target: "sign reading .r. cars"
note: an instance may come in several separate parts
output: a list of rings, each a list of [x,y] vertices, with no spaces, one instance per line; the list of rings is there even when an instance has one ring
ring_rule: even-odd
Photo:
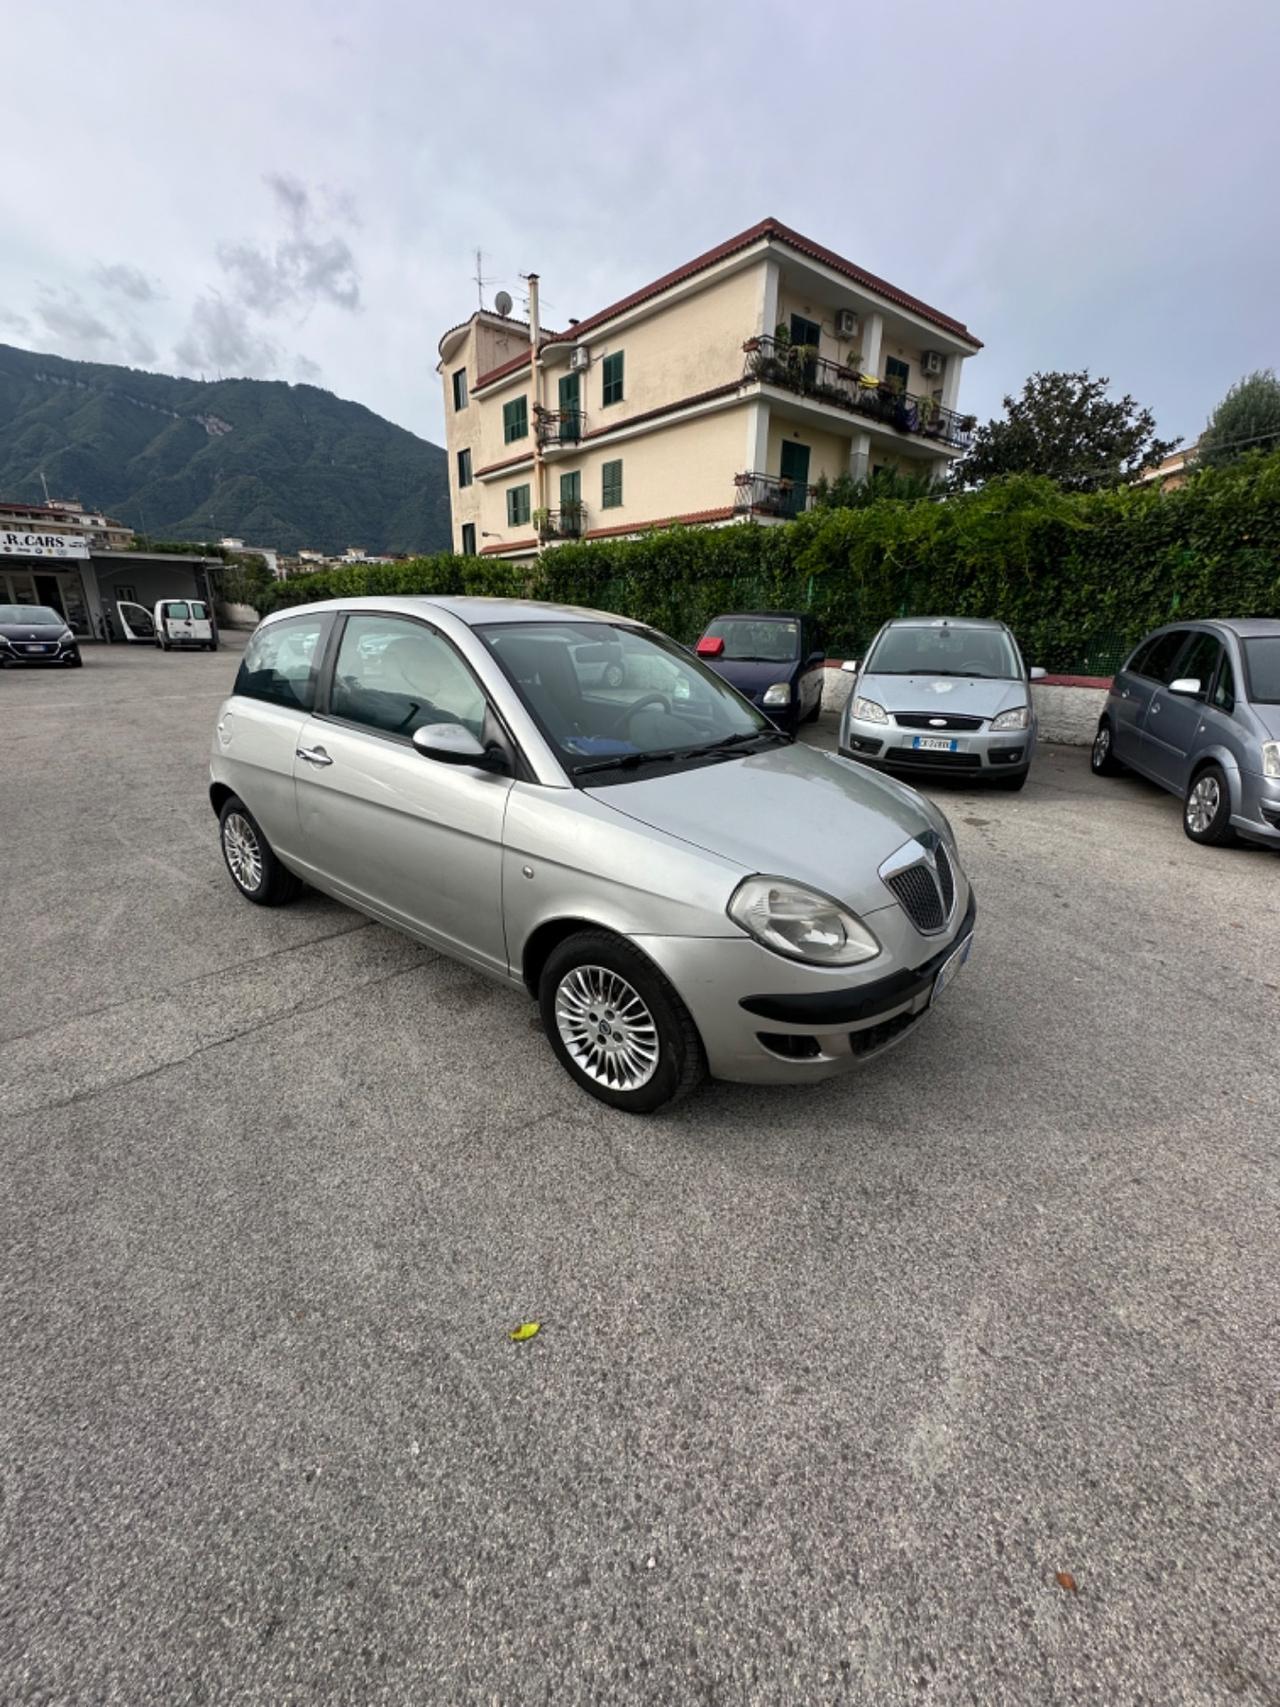
[[[55,558],[89,558],[88,540],[67,534],[5,531],[0,533],[0,555]]]

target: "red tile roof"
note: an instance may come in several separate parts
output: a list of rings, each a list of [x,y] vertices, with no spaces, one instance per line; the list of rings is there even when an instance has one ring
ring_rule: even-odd
[[[517,550],[536,550],[538,543],[536,537],[531,539],[500,543],[482,547],[478,555],[486,555],[502,553]]]
[[[525,462],[533,460],[533,453],[532,447],[513,457],[487,465],[475,470],[475,478],[480,478],[506,469],[515,467]]]

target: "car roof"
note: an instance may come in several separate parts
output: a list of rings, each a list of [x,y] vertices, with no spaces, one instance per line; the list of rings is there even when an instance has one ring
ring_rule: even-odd
[[[1225,631],[1241,639],[1280,636],[1280,619],[1270,618],[1187,618],[1180,620],[1173,620],[1150,631],[1144,636],[1143,640],[1167,633],[1201,629]]]
[[[771,610],[769,611],[737,611],[721,613],[710,619],[709,623],[728,620],[754,620],[801,621],[806,620],[805,614],[796,612]]]
[[[285,608],[268,616],[266,621],[319,611],[357,611],[424,616],[437,612],[446,613],[469,627],[493,623],[579,621],[605,622],[638,627],[646,626],[630,618],[587,608],[553,604],[532,600],[461,595],[434,596],[398,595],[378,595],[332,599]]]
[[[936,616],[934,617],[912,617],[892,619],[883,626],[890,628],[907,627],[930,628],[944,626],[958,628],[1006,631],[1007,625],[998,620],[967,617]]]

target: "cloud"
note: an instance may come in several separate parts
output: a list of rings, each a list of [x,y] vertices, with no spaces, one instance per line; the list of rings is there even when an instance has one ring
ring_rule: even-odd
[[[30,329],[30,323],[27,317],[4,307],[0,305],[0,326],[25,335]]]
[[[40,284],[34,313],[37,320],[55,339],[81,353],[95,356],[103,345],[114,347],[117,341],[115,333],[84,301],[78,292],[67,286],[58,290]]]
[[[247,309],[212,292],[207,292],[196,300],[187,330],[175,348],[175,355],[183,367],[205,373],[231,373],[252,377],[264,377],[276,372],[281,354],[275,341],[254,328]]]
[[[321,301],[353,313],[359,309],[361,300],[358,263],[348,241],[338,233],[326,232],[311,193],[302,181],[274,172],[265,178],[285,223],[286,232],[272,248],[249,242],[220,245],[216,254],[238,300],[253,312],[269,319],[289,308],[306,312]],[[350,197],[325,190],[322,194],[329,219],[351,224],[356,222],[356,210]]]
[[[136,303],[149,303],[163,299],[163,292],[140,270],[123,263],[109,265],[99,264],[94,270],[92,277],[104,290],[121,295]]]
[[[323,369],[319,364],[302,354],[298,354],[293,360],[293,371],[295,380],[300,383],[317,384],[323,377]]]

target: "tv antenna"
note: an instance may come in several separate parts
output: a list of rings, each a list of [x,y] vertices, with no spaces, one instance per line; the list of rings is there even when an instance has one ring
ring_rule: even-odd
[[[475,252],[475,268],[474,281],[477,287],[478,303],[480,310],[484,310],[484,291],[486,286],[495,282],[495,279],[484,277],[482,267],[482,251],[478,247]]]

